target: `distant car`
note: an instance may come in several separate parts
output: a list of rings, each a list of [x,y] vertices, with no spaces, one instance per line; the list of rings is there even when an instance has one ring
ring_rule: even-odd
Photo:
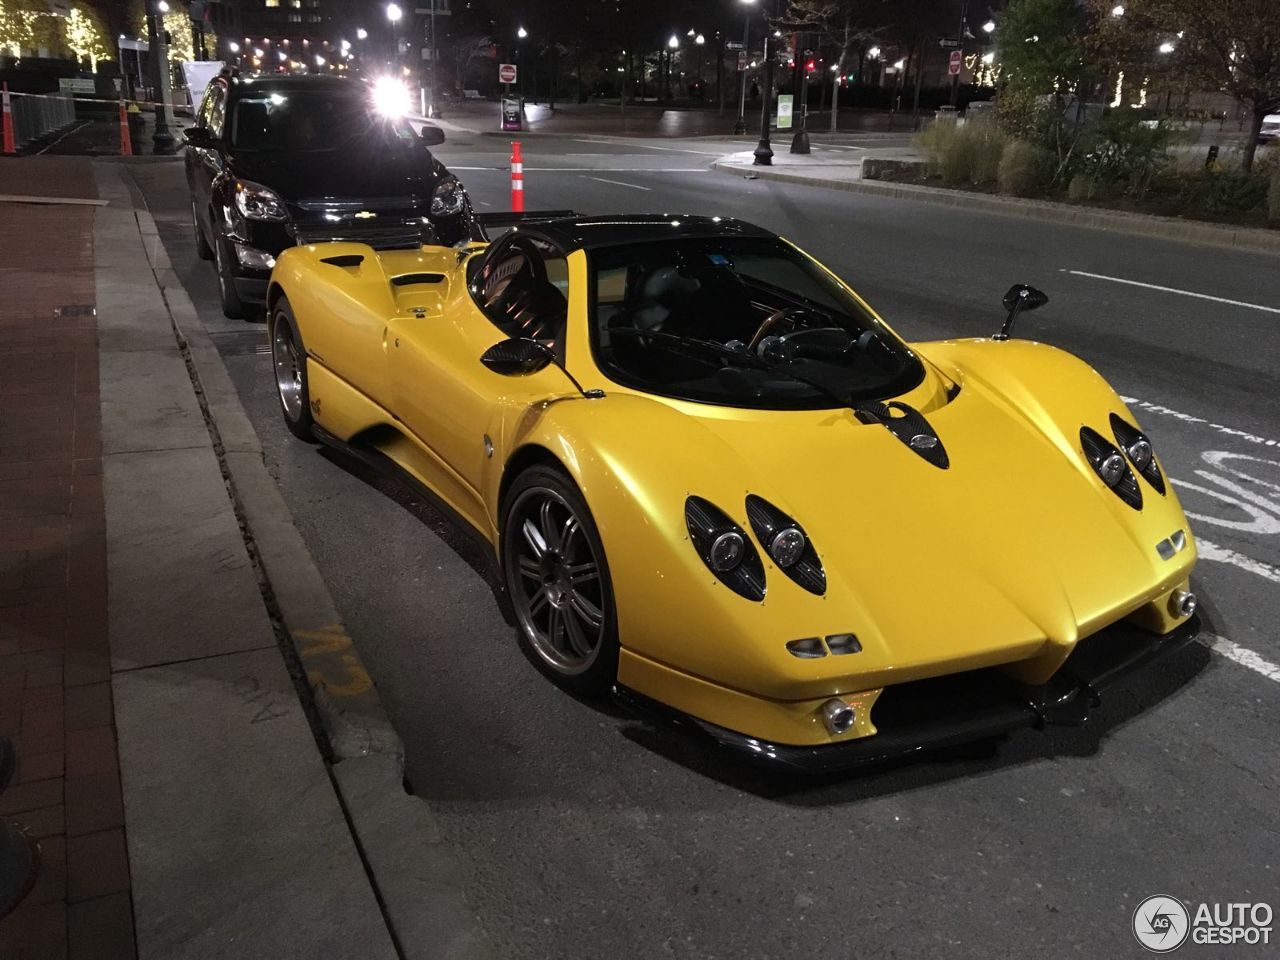
[[[1272,114],[1265,117],[1258,135],[1258,140],[1259,144],[1267,144],[1280,139],[1280,114]]]
[[[762,761],[821,771],[1045,724],[1082,722],[1112,681],[1192,642],[1199,624],[1188,582],[1197,551],[1174,488],[1125,402],[1088,364],[1051,346],[1007,337],[1015,316],[1048,300],[1023,284],[1005,294],[1009,317],[996,337],[906,344],[837,276],[787,241],[743,221],[717,217],[628,215],[527,220],[490,245],[378,252],[359,242],[298,246],[280,256],[268,292],[274,379],[285,424],[297,436],[332,443],[417,482],[482,542],[509,597],[520,640],[547,675],[581,694],[617,694]]]
[[[230,318],[259,319],[271,269],[282,251],[300,241],[358,239],[380,248],[435,243],[449,245],[469,239],[472,229],[471,205],[463,186],[428,149],[444,141],[443,131],[427,123],[419,134],[387,97],[394,98],[398,88],[382,88],[357,80],[324,76],[223,76],[211,81],[193,126],[186,131],[186,169],[198,255],[216,262],[223,311]]]

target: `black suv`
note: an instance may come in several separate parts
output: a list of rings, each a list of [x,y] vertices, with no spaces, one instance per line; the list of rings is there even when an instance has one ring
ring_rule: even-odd
[[[474,227],[471,204],[461,184],[428,149],[445,141],[440,128],[424,124],[420,133],[402,116],[378,103],[388,92],[359,80],[315,75],[272,77],[221,75],[210,83],[193,127],[186,131],[185,160],[196,243],[201,258],[216,260],[223,311],[228,317],[258,319],[276,256],[295,243],[340,239],[367,242],[376,248],[413,246],[424,242],[450,245],[470,239]]]

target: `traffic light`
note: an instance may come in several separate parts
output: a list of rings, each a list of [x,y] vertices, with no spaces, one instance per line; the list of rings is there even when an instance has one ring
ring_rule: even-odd
[[[810,73],[814,72],[816,69],[816,65],[815,60],[811,59],[806,62],[806,71]]]

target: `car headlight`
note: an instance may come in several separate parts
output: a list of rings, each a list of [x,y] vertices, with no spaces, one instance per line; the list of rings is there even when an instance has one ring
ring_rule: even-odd
[[[1140,487],[1124,456],[1118,448],[1088,426],[1080,429],[1080,441],[1085,457],[1104,484],[1126,503],[1135,509],[1141,509],[1143,501]]]
[[[436,186],[433,192],[430,203],[430,214],[434,217],[452,216],[462,212],[466,199],[466,193],[460,182],[451,178],[443,181]]]
[[[1113,413],[1110,418],[1112,428],[1117,442],[1135,468],[1161,496],[1166,494],[1165,482],[1149,439],[1143,432]]]
[[[259,221],[283,221],[289,218],[283,199],[274,192],[265,186],[246,180],[236,180],[234,192],[234,203],[237,210],[244,218]]]
[[[755,495],[748,495],[746,502],[747,515],[753,531],[775,564],[793,581],[810,592],[820,596],[825,593],[826,585],[825,572],[810,539],[798,523],[769,502]]]
[[[685,520],[692,544],[705,564],[723,584],[741,596],[754,601],[763,600],[766,588],[763,564],[757,551],[740,526],[715,505],[700,497],[688,496],[685,505]]]

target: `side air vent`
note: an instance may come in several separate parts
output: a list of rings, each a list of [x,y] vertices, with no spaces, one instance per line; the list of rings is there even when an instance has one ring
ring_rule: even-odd
[[[443,274],[435,273],[411,273],[397,276],[391,279],[391,283],[396,286],[405,286],[421,284],[434,284],[442,282],[445,278]]]

